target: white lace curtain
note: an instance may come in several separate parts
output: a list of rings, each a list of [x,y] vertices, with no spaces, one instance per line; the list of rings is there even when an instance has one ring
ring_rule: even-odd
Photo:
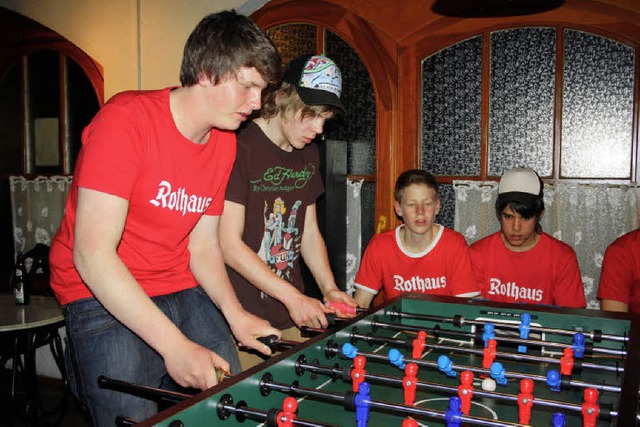
[[[25,253],[34,247],[38,242],[50,246],[51,241],[58,229],[63,216],[67,196],[72,180],[72,176],[56,176],[48,177],[40,176],[33,179],[28,179],[22,176],[10,176],[10,188],[14,245],[14,255],[20,252]]]
[[[599,308],[599,303],[596,297],[604,251],[611,242],[623,234],[638,227],[638,187],[634,185],[577,184],[560,183],[553,186],[545,185],[544,193],[545,213],[541,223],[543,230],[554,237],[572,246],[576,252],[584,286],[588,308]],[[455,229],[463,234],[469,244],[500,229],[494,206],[497,193],[497,182],[454,181],[455,201]]]
[[[346,270],[346,292],[352,295],[355,291],[354,280],[360,263],[362,243],[361,227],[362,207],[362,200],[361,193],[363,180],[353,181],[347,179],[346,183],[347,187],[347,207],[346,211],[347,215],[346,221],[347,225],[347,231],[346,235],[347,239]]]

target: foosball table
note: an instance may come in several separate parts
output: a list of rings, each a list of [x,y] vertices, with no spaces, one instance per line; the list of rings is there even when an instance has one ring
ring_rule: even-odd
[[[351,319],[336,321],[335,326],[249,370],[227,378],[215,387],[184,399],[137,425],[170,427],[239,426],[464,426],[638,426],[638,394],[640,370],[640,317],[626,314],[542,306],[500,304],[479,300],[405,294],[388,302],[378,309],[364,312]]]

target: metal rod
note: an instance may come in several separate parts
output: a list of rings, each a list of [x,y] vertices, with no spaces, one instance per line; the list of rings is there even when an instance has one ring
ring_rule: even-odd
[[[178,403],[192,396],[191,395],[183,393],[145,386],[114,379],[101,375],[98,379],[98,383],[100,387],[122,392],[158,401],[164,401],[172,403]]]
[[[419,331],[424,330],[436,335],[457,336],[461,336],[471,338],[475,338],[476,334],[469,332],[455,331],[438,328],[426,328],[410,325],[401,325],[376,321],[372,321],[371,325],[378,328],[397,330],[407,330],[419,332]],[[567,344],[538,340],[514,338],[502,336],[497,337],[500,341],[526,345],[537,345],[545,347],[562,348],[567,347]],[[618,356],[627,356],[627,352],[623,350],[615,350],[598,347],[594,347],[590,350],[594,353],[608,354]]]
[[[496,358],[533,361],[548,363],[560,363],[560,359],[516,353],[495,352]],[[387,343],[398,345],[402,345],[406,347],[412,348],[412,344],[404,340],[397,339],[378,336],[366,335],[352,333],[350,337],[374,342]],[[459,351],[483,356],[484,351],[465,347],[441,345],[442,344],[432,344],[424,343],[422,347],[450,351]],[[624,368],[620,366],[605,365],[587,362],[581,362],[581,367],[584,368],[614,372],[621,374],[624,372]]]
[[[455,324],[459,322],[462,325],[468,324],[477,325],[484,325],[486,322],[460,317],[456,318],[441,316],[402,312],[392,309],[387,312],[388,315],[414,319],[425,320]],[[571,336],[575,335],[578,331],[556,328],[548,328],[531,325],[530,332],[551,333],[560,335]],[[620,342],[628,342],[628,336],[609,334],[598,334],[597,338]],[[518,324],[505,323],[497,319],[494,323],[498,328],[518,330],[519,326]],[[585,336],[593,340],[597,337],[594,332],[580,332]]]

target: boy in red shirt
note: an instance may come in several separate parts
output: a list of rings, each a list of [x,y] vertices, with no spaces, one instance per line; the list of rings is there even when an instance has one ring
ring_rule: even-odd
[[[262,90],[279,80],[281,61],[273,44],[255,23],[231,10],[206,16],[191,34],[185,46],[180,78],[182,86],[159,90],[133,91],[118,94],[106,103],[82,134],[82,145],[61,226],[51,245],[51,285],[64,310],[69,342],[65,353],[71,388],[90,415],[93,427],[113,426],[118,415],[144,420],[158,411],[153,401],[97,386],[99,374],[146,386],[174,390],[184,387],[204,390],[217,384],[216,371],[239,372],[240,366],[231,333],[244,345],[269,354],[270,349],[255,338],[281,332],[242,308],[229,281],[218,242],[218,227],[223,208],[225,190],[236,152],[235,130],[261,103]]]
[[[605,251],[601,272],[598,296],[601,300],[601,306],[602,310],[640,313],[640,229],[636,229],[616,239]]]
[[[394,207],[396,214],[403,219],[403,224],[393,230],[376,235],[371,240],[364,254],[360,267],[355,279],[356,292],[354,298],[361,307],[368,308],[375,295],[384,287],[386,298],[392,298],[405,292],[454,296],[473,297],[479,294],[471,266],[467,244],[462,235],[434,222],[440,210],[437,180],[431,173],[417,169],[403,172],[396,181],[394,194],[395,198]]]
[[[543,184],[536,172],[529,168],[513,168],[504,173],[499,184],[496,205],[496,213],[501,225],[501,230],[474,243],[470,247],[471,259],[483,298],[501,302],[556,305],[571,307],[586,307],[584,290],[575,252],[570,246],[542,232],[540,221],[544,213]]]

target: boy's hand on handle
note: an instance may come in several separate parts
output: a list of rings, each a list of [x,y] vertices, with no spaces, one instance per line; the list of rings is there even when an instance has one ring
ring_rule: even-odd
[[[354,317],[357,313],[358,304],[355,300],[345,292],[341,291],[338,289],[334,289],[325,295],[326,306],[332,309],[341,317]]]
[[[287,301],[286,306],[290,316],[298,328],[306,327],[315,328],[321,328],[325,329],[329,326],[329,322],[326,316],[329,312],[333,314],[334,310],[328,308],[318,299],[299,294],[296,298],[292,298]]]
[[[216,370],[228,372],[230,368],[229,363],[217,354],[191,341],[185,339],[185,343],[170,354],[164,356],[164,362],[168,373],[174,381],[183,387],[205,390],[216,385],[218,381]]]
[[[339,315],[344,315],[355,316],[357,313],[357,307],[351,306],[344,302],[334,301],[329,301],[325,304],[330,308],[334,308]]]
[[[254,349],[267,356],[271,356],[272,352],[270,347],[259,340],[262,337],[273,335],[280,339],[281,331],[275,328],[267,321],[248,312],[244,311],[242,315],[235,315],[230,323],[232,332],[242,346]]]

